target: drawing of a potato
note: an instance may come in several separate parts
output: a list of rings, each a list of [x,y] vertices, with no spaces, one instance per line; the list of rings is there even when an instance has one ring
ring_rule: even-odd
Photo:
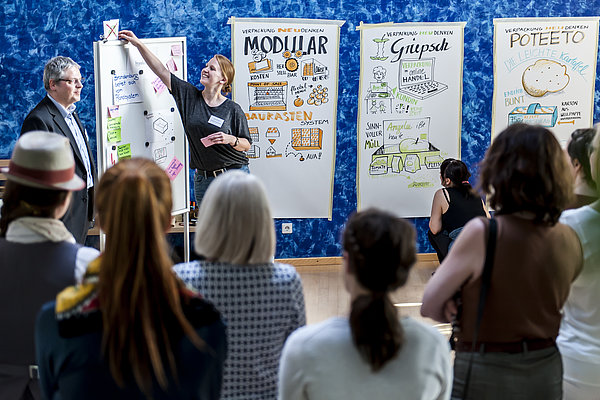
[[[533,65],[528,66],[523,73],[522,78],[522,83],[523,87],[528,94],[534,97],[541,97],[550,92],[557,92],[562,90],[568,85],[570,78],[566,71],[566,66],[554,61],[545,59],[541,59],[536,61]]]

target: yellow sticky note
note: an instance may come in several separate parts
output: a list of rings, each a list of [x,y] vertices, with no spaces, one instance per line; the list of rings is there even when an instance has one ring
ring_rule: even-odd
[[[107,123],[107,138],[109,143],[121,141],[121,116],[113,118],[108,118]]]
[[[130,144],[125,144],[123,145],[119,145],[117,148],[117,156],[119,161],[123,159],[128,159],[132,157]]]

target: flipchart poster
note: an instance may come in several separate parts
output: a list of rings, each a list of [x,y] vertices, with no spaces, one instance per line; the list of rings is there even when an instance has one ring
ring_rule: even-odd
[[[593,123],[593,103],[598,42],[598,27],[599,17],[571,17],[569,18],[528,18],[494,19],[494,83],[492,133],[492,139],[509,125],[520,122],[541,125],[551,130],[564,147],[573,130],[580,128],[590,128]]]
[[[439,166],[446,157],[460,158],[462,77],[464,22],[452,23],[361,24],[358,28],[360,32],[360,72],[357,156],[358,208],[378,207],[391,211],[402,217],[426,217],[430,214],[433,195],[440,185]]]
[[[233,87],[233,97],[246,114],[253,146],[247,152],[250,162],[250,172],[259,176],[265,185],[269,201],[275,218],[331,218],[336,136],[336,114],[338,82],[338,61],[340,28],[345,21],[322,20],[250,18],[231,18],[229,22],[232,27],[232,57],[236,72]]]

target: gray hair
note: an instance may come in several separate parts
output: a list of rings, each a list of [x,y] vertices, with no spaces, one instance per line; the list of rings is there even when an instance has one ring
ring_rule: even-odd
[[[210,185],[202,201],[199,211],[194,244],[195,251],[210,260],[242,265],[266,263],[271,261],[275,251],[275,237],[274,224],[263,184],[256,176],[239,171],[229,171],[216,178]]]
[[[44,86],[47,91],[50,90],[50,80],[56,81],[60,79],[64,76],[65,71],[73,67],[80,69],[80,65],[78,64],[69,57],[58,56],[49,60],[46,64],[44,69],[43,78]]]

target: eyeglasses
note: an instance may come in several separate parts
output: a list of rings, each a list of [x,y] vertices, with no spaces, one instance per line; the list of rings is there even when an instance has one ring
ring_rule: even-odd
[[[85,82],[85,78],[82,77],[81,79],[58,79],[58,81],[63,81],[68,83],[69,84],[82,84]]]

